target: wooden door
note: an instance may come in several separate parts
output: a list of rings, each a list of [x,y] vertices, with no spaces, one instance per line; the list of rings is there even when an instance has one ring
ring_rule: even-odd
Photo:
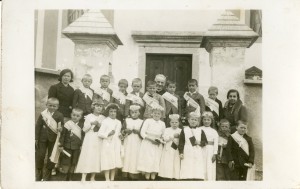
[[[192,77],[192,55],[172,54],[146,54],[146,74],[145,81],[154,80],[156,74],[162,74],[166,76],[168,80],[175,81],[177,85],[177,94],[181,95],[187,90],[186,85],[187,87],[187,83]]]

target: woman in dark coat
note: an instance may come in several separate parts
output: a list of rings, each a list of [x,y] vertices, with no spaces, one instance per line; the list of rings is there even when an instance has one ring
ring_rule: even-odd
[[[73,100],[74,90],[69,84],[71,82],[73,82],[73,72],[69,69],[65,69],[61,71],[58,79],[60,82],[56,84],[51,86],[48,92],[48,98],[54,97],[58,99],[59,101],[59,106],[58,111],[62,113],[67,121],[70,117],[70,116],[72,109],[72,104]]]
[[[245,107],[240,99],[240,96],[238,91],[234,89],[232,89],[228,91],[227,96],[228,101],[226,102],[224,106],[223,113],[224,118],[228,120],[230,123],[230,127],[231,133],[234,133],[236,130],[236,126],[238,125],[238,121],[239,121],[247,122],[247,112],[246,107]]]

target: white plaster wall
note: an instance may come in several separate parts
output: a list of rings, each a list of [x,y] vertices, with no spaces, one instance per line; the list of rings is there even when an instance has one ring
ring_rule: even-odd
[[[229,89],[236,89],[239,91],[241,100],[244,101],[244,76],[245,64],[244,66],[245,48],[243,47],[225,47],[227,48],[220,47],[216,47],[212,49],[210,58],[213,66],[212,71],[213,71],[212,75],[213,79],[212,84],[213,85],[219,88],[219,94],[218,98],[223,102],[227,101],[226,100],[226,95]]]
[[[209,54],[204,48],[200,48],[199,51],[200,51],[199,58],[200,66],[199,64],[198,70],[194,70],[192,71],[194,75],[194,72],[198,74],[198,78],[194,78],[198,80],[199,85],[198,89],[199,93],[203,95],[204,97],[208,97],[208,89],[211,85],[211,69],[209,61]]]
[[[67,68],[73,69],[74,65],[74,51],[75,46],[73,42],[68,38],[64,37],[60,37],[63,35],[59,35],[58,37],[57,44],[57,51],[56,64],[56,68],[57,70],[61,70]]]
[[[115,80],[115,84],[112,84],[112,88],[120,79],[125,78],[131,83],[132,78],[138,77],[139,52],[137,42],[136,44],[131,35],[132,31],[136,30],[147,31],[205,31],[216,21],[222,10],[214,11],[188,10],[190,11],[180,10],[115,10],[114,21],[114,28],[123,45],[118,47],[113,54],[112,69]],[[199,80],[199,92],[206,96],[208,87],[211,85],[211,70],[209,66],[209,54],[204,48],[199,48],[199,56],[198,56],[200,65],[192,65],[198,69],[192,69],[192,77]],[[59,35],[57,39],[57,60],[56,69],[73,68],[74,62],[74,43],[69,39]],[[246,49],[245,56],[245,69],[255,66],[261,69],[262,65],[261,58],[262,54],[261,50],[262,48],[262,43],[254,43],[251,47]],[[94,81],[98,81],[97,77]],[[131,91],[131,87],[129,87],[129,91]],[[61,26],[59,23],[59,30]]]
[[[182,10],[115,10],[114,21],[114,26],[115,30],[124,45],[119,47],[113,54],[113,66],[112,64],[113,73],[116,82],[124,77],[131,83],[132,78],[138,77],[138,70],[139,48],[131,36],[132,31],[205,31],[215,22],[222,11],[208,11],[190,10],[188,11]],[[192,74],[193,76],[198,75],[196,79],[201,80],[201,83],[205,83],[209,82],[209,77],[206,76],[209,74],[209,69],[194,69]],[[200,49],[200,57],[199,55],[200,63],[206,68],[209,63],[208,54],[204,49]],[[206,86],[201,86],[199,81],[199,91],[206,91]],[[200,68],[196,65],[192,65],[194,66]],[[129,86],[129,92],[131,89]]]
[[[245,69],[247,69],[253,66],[255,66],[260,69],[262,69],[262,43],[260,42],[255,42],[251,47],[246,49],[245,56]]]

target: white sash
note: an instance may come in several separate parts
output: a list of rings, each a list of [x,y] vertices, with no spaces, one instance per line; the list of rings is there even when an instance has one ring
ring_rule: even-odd
[[[102,100],[105,100],[109,102],[110,100],[110,94],[105,90],[101,88],[97,88],[99,89],[95,90],[95,93],[99,95],[104,99]]]
[[[239,147],[243,149],[248,156],[249,156],[249,147],[248,143],[244,137],[242,136],[236,131],[236,132],[231,135],[234,140],[239,144]]]
[[[146,103],[146,104],[150,106],[151,108],[156,109],[164,110],[165,109],[161,106],[159,104],[158,100],[155,99],[149,96],[148,93],[146,93],[143,98],[143,99]]]
[[[69,131],[74,134],[81,140],[81,128],[71,120],[70,120],[68,121],[64,124],[64,127]]]
[[[121,105],[125,104],[126,100],[126,97],[122,92],[118,91],[114,91],[112,95],[112,96],[120,102],[120,104],[123,104]]]
[[[53,132],[57,134],[58,132],[57,122],[54,120],[50,112],[47,109],[45,110],[41,113],[42,117],[46,124]]]
[[[92,101],[93,97],[93,91],[90,89],[83,86],[82,86],[79,88],[84,95],[85,95],[85,98],[87,98],[87,95]]]
[[[54,163],[58,163],[61,152],[59,149],[59,141],[61,134],[61,132],[58,132],[57,136],[52,152],[50,158],[49,156],[50,161]],[[68,156],[69,157],[71,157],[71,153],[70,155],[67,151],[63,150],[62,152]],[[58,125],[58,127],[61,127],[61,122],[59,122]]]
[[[127,97],[128,100],[132,101],[133,104],[138,104],[142,106],[143,107],[144,107],[144,103],[142,99],[142,98],[139,97],[139,96],[132,94],[128,94]]]
[[[202,114],[200,113],[201,111],[199,104],[191,97],[187,94],[189,92],[186,92],[183,97],[185,97],[183,98],[187,101],[188,105],[192,106],[193,107],[197,109],[194,111],[197,115],[198,115]]]
[[[171,94],[172,93],[166,92],[162,95],[162,97],[173,105],[178,109],[178,98]]]
[[[52,161],[54,163],[58,163],[59,158],[60,154],[59,145],[59,141],[61,134],[62,133],[58,132],[56,140],[51,154],[50,159],[49,157],[50,161]],[[61,123],[60,122],[58,123],[61,128]]]
[[[215,101],[209,98],[206,98],[205,100],[207,104],[207,106],[211,109],[209,110],[216,112],[219,116],[219,104]]]

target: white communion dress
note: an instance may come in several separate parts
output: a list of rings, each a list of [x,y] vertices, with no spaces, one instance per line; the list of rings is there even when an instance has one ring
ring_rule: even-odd
[[[138,163],[137,169],[142,172],[149,173],[159,172],[159,167],[162,150],[163,145],[161,144],[153,144],[150,140],[144,138],[148,137],[155,138],[161,138],[164,132],[165,128],[166,128],[165,123],[160,120],[157,121],[151,118],[150,118],[146,120],[145,120],[140,133],[143,139],[141,145],[139,154]]]
[[[101,169],[100,161],[101,145],[101,140],[93,129],[94,129],[95,125],[90,124],[96,120],[101,124],[105,117],[102,115],[97,116],[93,114],[88,114],[85,118],[84,126],[82,130],[85,132],[85,136],[83,141],[82,148],[78,162],[75,172],[78,173],[100,173]]]
[[[123,167],[122,171],[134,174],[140,173],[139,172],[137,169],[137,162],[140,148],[142,140],[138,133],[134,133],[132,132],[131,134],[127,136],[124,140],[124,160]],[[126,129],[140,131],[141,125],[142,127],[143,120],[139,119],[136,119],[128,118],[125,120],[126,124]]]
[[[176,138],[174,138],[174,134],[180,134],[181,130],[180,128],[173,129],[172,127],[168,127],[170,128],[166,128],[164,134],[163,133],[163,138],[166,143],[163,148],[160,164],[159,176],[161,177],[168,178],[173,179],[171,178],[178,179],[179,179],[180,173],[180,160],[178,148],[179,140],[179,136]]]
[[[101,154],[101,170],[109,170],[117,168],[122,168],[121,149],[121,141],[119,137],[121,129],[121,122],[117,119],[112,119],[108,116],[107,118],[103,120],[102,125],[99,131],[98,130],[98,135],[101,139],[102,137]],[[108,137],[109,133],[113,130],[115,131],[114,135]]]

